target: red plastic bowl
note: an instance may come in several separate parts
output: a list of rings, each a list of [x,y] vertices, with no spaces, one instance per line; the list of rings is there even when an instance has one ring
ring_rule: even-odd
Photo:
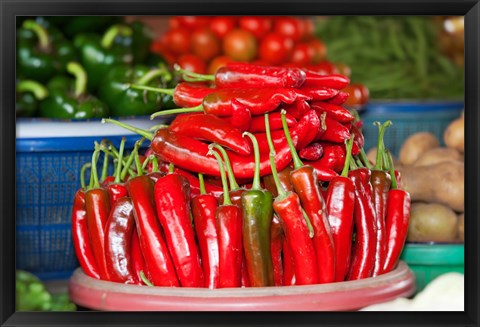
[[[197,288],[179,288],[153,287],[121,284],[94,279],[88,276],[79,267],[74,273],[69,282],[69,291],[71,299],[77,304],[89,309],[107,311],[333,311],[337,310],[344,311],[356,310],[369,305],[390,301],[399,297],[407,297],[413,294],[415,290],[415,278],[413,273],[402,260],[394,271],[380,276],[361,280],[326,284],[299,286],[248,288],[227,288],[214,290]]]

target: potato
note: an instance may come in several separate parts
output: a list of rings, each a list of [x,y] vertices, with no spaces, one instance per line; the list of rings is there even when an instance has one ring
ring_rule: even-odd
[[[464,116],[458,118],[450,123],[447,127],[444,132],[444,141],[447,147],[455,149],[463,153],[464,151]]]
[[[423,201],[443,204],[448,206],[457,212],[464,213],[464,163],[460,161],[448,161],[426,166],[397,166],[396,169],[400,171],[402,178],[402,187],[410,193],[412,201]]]
[[[455,241],[458,233],[458,218],[454,211],[448,207],[440,204],[428,203],[413,203],[411,207],[411,213],[407,238],[407,241],[416,242],[450,242]]]
[[[449,161],[463,161],[463,157],[458,150],[452,148],[440,147],[441,148],[436,148],[429,150],[422,155],[414,162],[413,166],[426,166],[442,162]]]
[[[433,133],[427,132],[418,132],[408,137],[403,143],[399,153],[399,159],[400,163],[404,165],[408,165],[412,164],[423,154],[427,151],[431,149],[436,148],[440,146],[439,140],[437,138]]]
[[[458,232],[457,236],[458,240],[463,241],[464,241],[464,215],[463,213],[459,215],[458,216]]]

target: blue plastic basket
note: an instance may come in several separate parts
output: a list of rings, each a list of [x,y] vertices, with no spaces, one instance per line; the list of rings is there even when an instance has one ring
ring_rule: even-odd
[[[126,151],[133,149],[134,143],[141,138],[137,135],[120,129],[120,133],[101,135],[107,125],[99,126],[98,122],[88,132],[99,136],[42,137],[18,137],[18,122],[17,126],[16,155],[16,267],[30,272],[44,280],[69,278],[73,271],[78,265],[72,242],[71,229],[71,214],[74,196],[80,185],[80,169],[85,163],[90,162],[95,140],[99,142],[103,139],[109,139],[116,147],[120,144],[122,136],[126,136]],[[113,173],[113,163],[108,169]],[[148,147],[148,141],[143,144]],[[102,163],[100,159],[99,170]],[[87,171],[87,182],[89,176]],[[135,125],[135,121],[130,124]],[[149,122],[149,126],[154,124]]]
[[[436,102],[432,101],[414,102],[372,102],[367,105],[365,109],[359,114],[364,123],[363,132],[365,139],[365,146],[366,151],[377,146],[378,127],[373,124],[376,121],[384,122],[390,119],[393,124],[387,130],[385,134],[384,141],[385,145],[391,152],[397,156],[404,141],[411,135],[415,133],[424,131],[433,133],[437,137],[441,144],[443,144],[443,134],[445,129],[451,121],[459,117],[464,107],[463,102]]]

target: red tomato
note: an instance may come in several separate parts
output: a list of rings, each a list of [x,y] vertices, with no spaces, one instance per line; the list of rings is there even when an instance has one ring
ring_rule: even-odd
[[[273,30],[278,33],[291,38],[296,43],[303,35],[303,30],[304,28],[303,23],[300,19],[293,17],[282,17],[275,20]]]
[[[305,43],[298,43],[294,46],[291,58],[291,62],[296,64],[303,65],[307,65],[312,63],[312,60],[314,53],[313,49],[307,44]]]
[[[368,88],[364,85],[359,83],[353,83],[344,88],[342,91],[349,93],[349,96],[344,105],[353,106],[360,106],[364,105],[368,102],[369,98],[369,92]]]
[[[177,16],[179,27],[181,27],[189,29],[195,29],[195,28],[208,26],[210,19],[209,17],[205,16]]]
[[[205,27],[196,29],[191,36],[191,48],[193,53],[205,61],[209,61],[216,56],[221,53],[221,42],[213,32]]]
[[[250,32],[240,29],[235,29],[227,33],[223,41],[223,50],[225,54],[234,60],[247,62],[253,60],[257,55],[257,42],[254,35]]]
[[[180,20],[178,16],[173,16],[168,19],[168,24],[170,29],[180,28],[181,24]]]
[[[219,17],[214,17],[210,22],[210,29],[211,29],[213,33],[215,33],[217,37],[223,39],[228,32],[232,30],[236,27],[237,22],[235,17],[227,16],[217,16]]]
[[[181,28],[177,28],[167,31],[164,36],[166,44],[168,45],[168,49],[172,52],[178,55],[188,53],[190,50],[190,33],[188,30]]]
[[[315,64],[320,62],[326,58],[327,52],[327,48],[323,42],[321,40],[317,39],[313,39],[309,41],[308,40],[308,45],[312,48],[313,54],[312,62]]]
[[[221,67],[223,67],[230,63],[231,63],[235,62],[230,58],[227,56],[223,55],[221,56],[215,57],[210,63],[208,67],[207,72],[209,74],[215,74],[217,70]]]
[[[260,46],[259,55],[261,59],[273,65],[278,65],[283,63],[289,60],[292,52],[294,43],[291,39],[283,35],[276,33],[268,33],[262,40]]]
[[[200,74],[205,74],[206,72],[206,65],[205,63],[202,59],[195,55],[191,54],[186,54],[179,57],[176,62],[182,69],[194,72]]]
[[[305,18],[302,20],[303,26],[303,34],[302,38],[303,40],[307,40],[311,38],[314,34],[315,29],[315,25],[312,19],[310,18]]]
[[[240,18],[239,23],[240,27],[245,30],[250,32],[259,40],[265,36],[272,28],[272,21],[269,17],[255,16],[245,16]]]
[[[335,74],[339,74],[339,72],[336,66],[332,63],[326,60],[325,60],[321,62],[313,65],[308,65],[307,69],[326,75]]]

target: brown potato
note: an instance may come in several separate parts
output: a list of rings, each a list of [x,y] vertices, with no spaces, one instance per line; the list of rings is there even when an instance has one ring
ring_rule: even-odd
[[[411,213],[407,238],[407,241],[416,242],[450,242],[455,241],[458,233],[458,218],[454,211],[448,207],[440,204],[430,203],[413,203],[411,207]]]
[[[427,132],[418,132],[408,137],[403,143],[399,153],[399,160],[402,165],[410,165],[414,163],[419,157],[427,151],[431,149],[436,148],[440,146],[439,140],[437,138],[433,133]]]
[[[464,214],[460,214],[459,216],[458,214],[458,232],[457,237],[460,241],[464,241]]]
[[[463,157],[458,150],[453,148],[439,147],[441,148],[436,148],[429,150],[422,155],[414,162],[413,166],[426,166],[442,162],[449,161],[463,161]]]
[[[402,178],[402,187],[410,193],[412,201],[422,201],[447,205],[456,212],[464,212],[464,163],[460,161],[449,161],[427,166],[397,166],[396,169],[400,171]]]
[[[449,124],[444,132],[444,141],[447,147],[455,149],[463,153],[464,151],[464,117],[462,116],[453,121]]]

